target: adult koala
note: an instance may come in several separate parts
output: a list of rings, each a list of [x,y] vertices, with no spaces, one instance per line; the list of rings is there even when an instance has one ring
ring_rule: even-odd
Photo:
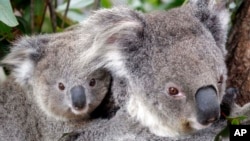
[[[83,131],[79,139],[94,140],[136,139],[136,137],[141,137],[139,132],[125,132],[130,129],[136,127],[137,131],[142,131],[141,125],[157,136],[166,137],[177,137],[191,133],[209,126],[219,118],[220,114],[220,103],[225,91],[225,82],[227,78],[227,71],[224,59],[226,53],[225,46],[229,15],[225,7],[220,4],[214,4],[214,1],[201,0],[197,1],[194,0],[185,6],[164,12],[157,12],[144,15],[138,12],[124,8],[116,8],[109,10],[101,10],[92,16],[92,22],[96,27],[105,25],[104,30],[97,35],[92,45],[92,50],[101,50],[102,54],[98,54],[101,61],[100,66],[103,65],[118,77],[124,77],[128,86],[127,95],[124,99],[125,103],[112,119],[108,121],[94,121],[88,125]],[[113,92],[114,97],[119,100],[119,93]],[[82,58],[89,55],[84,51]]]
[[[87,44],[89,40],[80,39],[79,35],[84,35],[81,30],[72,30],[67,32],[45,35],[41,35],[29,37],[23,37],[14,43],[10,53],[0,62],[10,68],[11,72],[10,78],[0,85],[0,138],[7,141],[20,140],[24,141],[29,140],[57,140],[66,132],[70,132],[81,128],[94,110],[99,106],[103,99],[108,93],[111,81],[111,77],[109,72],[103,69],[92,70],[91,68],[96,65],[89,63],[79,62],[79,56],[81,52],[88,48]],[[85,35],[87,39],[92,37]]]

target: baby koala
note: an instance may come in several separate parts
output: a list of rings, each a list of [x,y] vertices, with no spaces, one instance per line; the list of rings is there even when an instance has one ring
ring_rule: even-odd
[[[85,41],[79,38],[79,34],[76,34],[77,31],[72,30],[61,33],[34,36],[30,37],[23,37],[16,41],[11,49],[11,52],[2,60],[1,64],[5,65],[11,70],[11,74],[14,78],[16,82],[20,84],[27,94],[30,99],[35,101],[40,109],[49,116],[61,120],[72,120],[88,118],[91,112],[97,108],[102,101],[108,91],[111,79],[110,75],[106,70],[100,69],[94,69],[95,65],[90,63],[92,61],[80,62],[78,58],[80,53],[86,50]]]

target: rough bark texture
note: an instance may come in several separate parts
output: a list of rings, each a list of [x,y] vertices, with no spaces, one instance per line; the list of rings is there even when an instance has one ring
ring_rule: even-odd
[[[228,74],[229,75],[228,80],[228,86],[232,86],[238,88],[239,90],[240,95],[237,99],[237,103],[241,105],[243,105],[248,102],[250,102],[250,1],[248,0],[244,0],[237,14],[236,15],[236,21],[233,27],[228,40],[228,50],[229,55],[227,60],[227,64],[229,69]]]

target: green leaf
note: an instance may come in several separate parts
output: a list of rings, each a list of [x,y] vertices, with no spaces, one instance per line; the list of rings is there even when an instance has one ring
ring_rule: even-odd
[[[241,122],[237,119],[233,119],[231,122],[232,125],[239,125],[240,123]]]
[[[12,9],[11,5],[9,0],[0,0],[0,21],[1,21],[7,25],[11,27],[17,26],[18,24],[16,17],[15,17],[13,12]]]
[[[101,7],[105,8],[109,8],[112,7],[112,4],[110,0],[101,0],[101,4],[100,2]]]
[[[241,121],[245,119],[247,119],[247,116],[238,116],[240,117],[236,117]]]
[[[226,119],[233,125],[239,125],[241,121],[244,121],[242,120],[247,119],[247,116],[239,116],[235,117],[227,117]]]
[[[0,38],[1,36],[0,41],[4,39],[7,39],[8,40],[12,38],[13,36],[11,32],[11,27],[7,26],[7,25],[0,21]]]
[[[186,1],[184,0],[177,0],[179,1],[175,0],[172,0],[172,2],[168,3],[165,5],[164,5],[166,10],[176,7],[180,6]]]
[[[20,24],[16,27],[22,31],[22,33],[29,34],[31,33],[30,24],[22,17],[16,16],[18,17],[16,17],[19,23]]]
[[[162,3],[158,0],[147,0],[146,2],[150,4],[150,5],[157,6],[158,6]]]

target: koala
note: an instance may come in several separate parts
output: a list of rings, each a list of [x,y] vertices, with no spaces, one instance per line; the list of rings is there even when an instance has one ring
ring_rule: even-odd
[[[0,136],[1,140],[10,141],[16,140],[21,141],[30,141],[35,140],[33,141],[57,140],[65,133],[74,131],[83,127],[87,120],[64,121],[55,119],[56,118],[50,118],[41,111],[36,102],[31,98],[27,96],[27,91],[17,83],[15,81],[13,78],[8,78],[4,83],[0,85],[0,123],[1,121],[0,128]]]
[[[12,70],[12,74],[15,79],[15,81],[24,87],[29,87],[27,91],[30,91],[29,97],[36,101],[42,111],[51,117],[61,120],[76,119],[87,118],[92,111],[100,104],[108,91],[110,80],[110,76],[108,72],[104,70],[91,71],[91,63],[84,63],[78,62],[77,57],[80,51],[85,49],[78,42],[78,37],[71,31],[68,32],[50,35],[40,35],[32,37],[24,37],[17,41],[9,54],[2,60],[2,64],[9,66]],[[71,45],[67,43],[71,41]],[[70,38],[67,40],[64,38]]]
[[[145,14],[131,10],[127,8],[114,8],[110,10],[102,10],[98,11],[90,18],[93,24],[96,28],[103,27],[103,30],[96,35],[91,48],[103,53],[98,54],[101,61],[98,66],[102,66],[107,69],[115,76],[124,78],[127,85],[126,95],[121,98],[123,102],[115,116],[108,120],[100,120],[91,122],[82,131],[79,138],[89,140],[109,140],[122,139],[123,136],[129,135],[124,133],[132,128],[138,128],[138,131],[144,130],[143,127],[154,135],[161,137],[169,137],[178,138],[190,134],[208,127],[220,118],[220,103],[225,91],[225,82],[227,78],[227,69],[225,63],[225,57],[226,53],[225,46],[229,17],[229,13],[221,3],[214,4],[214,1],[200,0],[201,1],[194,0],[184,6],[167,11],[162,11]],[[120,98],[119,93],[112,92],[117,102]],[[88,55],[83,52],[81,59]],[[132,137],[137,136],[134,133]]]
[[[75,130],[83,126],[87,119],[91,119],[91,114],[100,104],[109,91],[111,80],[111,75],[107,70],[101,69],[92,69],[95,65],[90,62],[79,62],[79,53],[83,51],[87,50],[86,43],[83,39],[78,39],[79,35],[85,34],[75,34],[77,31],[65,31],[67,32],[53,34],[32,36],[33,37],[23,37],[16,41],[10,52],[0,63],[11,70],[11,76],[4,82],[0,86],[0,129],[0,138],[6,140],[57,140],[63,133]]]

